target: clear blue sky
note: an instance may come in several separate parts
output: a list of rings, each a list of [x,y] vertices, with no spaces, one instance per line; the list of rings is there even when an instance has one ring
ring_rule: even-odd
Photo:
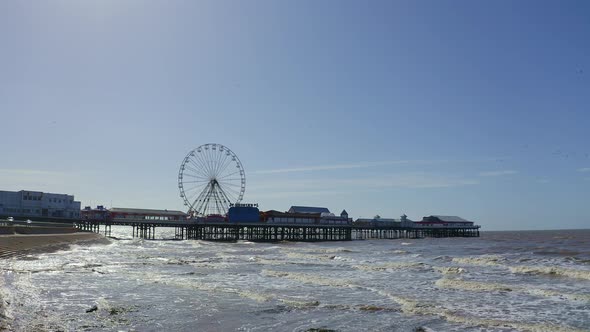
[[[430,214],[451,214],[474,220],[489,230],[510,229],[588,228],[590,221],[590,1],[99,1],[4,1],[0,2],[0,107],[2,127],[0,177],[0,190],[23,189],[73,193],[84,205],[184,209],[176,185],[178,168],[188,150],[212,141],[228,146],[240,157],[247,175],[245,202],[259,202],[262,209],[286,210],[291,205],[323,205],[338,213],[345,207],[352,217],[409,215],[414,220]]]

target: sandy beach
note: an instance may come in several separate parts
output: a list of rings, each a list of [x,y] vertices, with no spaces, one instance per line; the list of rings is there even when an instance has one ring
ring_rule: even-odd
[[[24,234],[0,235],[0,259],[11,257],[23,257],[34,253],[49,252],[65,248],[71,244],[80,243],[108,243],[108,239],[101,235],[94,233],[79,232],[75,233],[53,234],[33,234],[35,235]]]

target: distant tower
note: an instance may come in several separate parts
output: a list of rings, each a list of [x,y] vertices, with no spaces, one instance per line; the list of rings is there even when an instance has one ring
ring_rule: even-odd
[[[348,219],[348,212],[347,214],[346,210],[343,210],[340,215],[342,218]]]

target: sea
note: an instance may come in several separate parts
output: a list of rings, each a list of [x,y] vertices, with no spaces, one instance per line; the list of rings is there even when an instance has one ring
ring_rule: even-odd
[[[160,240],[132,239],[130,228],[114,227],[110,244],[75,245],[61,251],[0,260],[0,297],[6,305],[3,318],[13,331],[549,331],[590,331],[590,230],[482,232],[480,238],[437,238],[304,243],[300,242],[256,243],[244,241],[228,243],[173,239],[174,233],[158,229]]]

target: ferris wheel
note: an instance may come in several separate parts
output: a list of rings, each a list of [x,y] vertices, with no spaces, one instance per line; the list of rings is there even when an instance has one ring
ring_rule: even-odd
[[[181,164],[178,177],[178,184],[180,191],[180,195],[188,209],[189,214],[198,216],[219,215],[226,215],[231,203],[238,203],[242,200],[245,190],[245,173],[243,167],[236,154],[223,145],[210,143],[198,147],[188,153]]]

